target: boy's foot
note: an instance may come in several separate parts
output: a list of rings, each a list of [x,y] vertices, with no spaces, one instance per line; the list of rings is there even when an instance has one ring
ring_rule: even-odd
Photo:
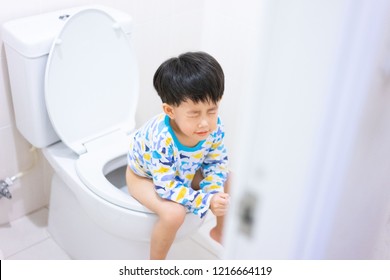
[[[210,237],[214,240],[220,244],[222,244],[222,235],[221,231],[216,228],[218,227],[215,227],[210,230]]]

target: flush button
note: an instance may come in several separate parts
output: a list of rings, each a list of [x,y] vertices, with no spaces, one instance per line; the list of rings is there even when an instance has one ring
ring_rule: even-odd
[[[64,21],[65,20],[69,18],[71,16],[68,14],[63,14],[65,15],[61,15],[60,14],[59,19]]]

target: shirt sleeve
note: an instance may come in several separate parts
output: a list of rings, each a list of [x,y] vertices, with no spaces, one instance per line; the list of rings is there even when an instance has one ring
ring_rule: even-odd
[[[181,204],[195,214],[202,218],[206,213],[209,207],[213,192],[206,192],[202,189],[197,191],[188,186],[184,185],[183,181],[180,177],[175,163],[176,159],[174,150],[172,144],[165,146],[160,143],[166,143],[171,141],[165,139],[160,142],[159,149],[153,151],[150,156],[149,167],[153,176],[153,180],[157,194],[161,197]]]
[[[222,126],[220,125],[216,133],[216,136],[206,157],[202,165],[203,174],[204,178],[200,183],[200,188],[205,192],[209,193],[224,192],[224,184],[227,178],[228,172],[228,159],[227,150],[224,143],[224,133],[222,130]]]

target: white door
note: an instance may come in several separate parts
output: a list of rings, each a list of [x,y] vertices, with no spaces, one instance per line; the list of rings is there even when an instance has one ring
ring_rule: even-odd
[[[259,43],[255,66],[246,90],[251,93],[242,110],[242,126],[239,152],[234,169],[231,210],[228,217],[225,239],[227,259],[355,259],[390,258],[390,1],[381,0],[281,1],[263,1],[262,15],[259,19]]]

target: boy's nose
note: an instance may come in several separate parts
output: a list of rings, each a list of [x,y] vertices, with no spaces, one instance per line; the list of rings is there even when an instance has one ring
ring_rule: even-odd
[[[207,127],[208,125],[208,123],[206,119],[202,119],[200,123],[199,122],[199,127],[202,128],[203,127]]]

